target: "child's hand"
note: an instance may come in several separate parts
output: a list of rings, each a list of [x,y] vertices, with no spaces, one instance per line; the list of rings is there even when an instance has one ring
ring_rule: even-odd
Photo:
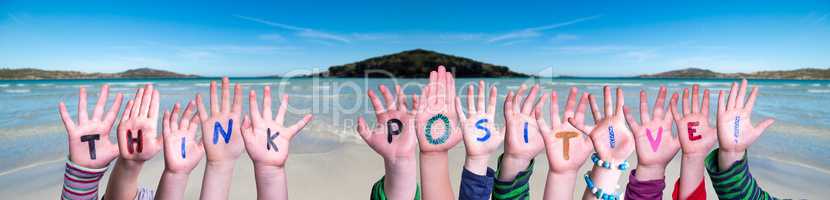
[[[485,86],[484,81],[479,80],[478,96],[474,95],[474,85],[468,86],[467,104],[467,108],[469,115],[464,115],[460,97],[456,97],[456,108],[463,133],[464,142],[467,155],[467,164],[468,169],[479,174],[486,174],[486,169],[487,161],[492,153],[496,151],[504,140],[504,134],[496,129],[494,117],[497,94],[497,90],[495,86],[491,86],[486,109],[485,106]],[[477,166],[468,166],[472,164]]]
[[[119,148],[109,140],[109,135],[122,101],[122,94],[118,92],[110,109],[104,114],[104,109],[108,96],[108,85],[103,85],[94,109],[92,118],[89,118],[87,112],[87,102],[86,89],[82,86],[79,91],[78,114],[78,123],[73,122],[72,118],[69,114],[63,101],[59,103],[59,111],[60,115],[68,134],[69,157],[70,161],[84,167],[91,168],[102,168],[106,166],[119,155]]]
[[[358,133],[371,148],[383,157],[385,161],[393,162],[399,159],[414,159],[417,139],[415,135],[415,129],[414,114],[408,111],[406,101],[406,97],[401,91],[400,86],[396,85],[395,88],[396,97],[392,95],[385,85],[380,85],[379,88],[386,102],[386,108],[377,96],[372,90],[368,90],[368,95],[375,111],[377,121],[375,128],[369,129],[363,117],[359,117],[358,122]]]
[[[455,120],[458,120],[455,110],[455,100],[456,94],[454,76],[449,72],[447,72],[444,66],[439,66],[438,71],[431,71],[429,84],[422,89],[422,93],[418,101],[416,118],[417,134],[421,152],[446,152],[461,141],[462,135]]]
[[[569,119],[569,122],[576,128],[585,133],[589,133],[595,149],[598,154],[600,159],[604,161],[609,161],[616,164],[620,163],[628,158],[634,149],[633,136],[630,130],[626,127],[626,123],[623,114],[624,96],[621,88],[617,88],[617,95],[616,108],[612,108],[611,92],[609,86],[604,86],[604,107],[605,115],[601,114],[596,103],[595,97],[592,93],[589,98],[596,127],[592,129],[577,121],[579,119]],[[579,116],[585,110],[579,109],[576,115]],[[580,107],[584,106],[585,101],[580,101]]]
[[[564,114],[564,119],[560,118],[557,92],[552,90],[551,95],[550,117],[552,122],[549,126],[542,114],[542,109],[545,103],[541,102],[536,105],[535,112],[535,116],[546,147],[546,152],[551,172],[560,173],[575,173],[579,169],[589,156],[593,149],[592,143],[589,137],[578,130],[566,120],[576,117],[581,118],[575,121],[584,124],[584,114],[580,116],[575,116],[576,104],[577,106],[576,97],[578,93],[578,88],[572,87],[568,96]],[[587,101],[588,92],[582,95],[581,101]],[[584,105],[581,109],[584,109]]]
[[[164,113],[163,119],[163,129],[162,129],[164,145],[165,170],[174,173],[189,174],[201,160],[204,155],[204,147],[200,139],[196,139],[196,133],[199,121],[198,116],[194,114],[195,101],[190,101],[181,116],[181,121],[179,115],[180,105],[177,103],[171,111]]]
[[[233,105],[231,105],[230,98],[230,85],[228,77],[222,78],[221,109],[216,94],[216,85],[215,81],[211,81],[210,88],[210,113],[205,109],[201,95],[197,95],[196,100],[199,109],[198,114],[201,121],[202,135],[208,162],[234,162],[241,154],[244,148],[242,138],[240,132],[241,123],[240,118],[242,110],[242,90],[240,85],[236,84],[234,90]]]
[[[699,87],[696,83],[692,88],[691,105],[689,102],[688,88],[684,88],[682,105],[683,107],[682,114],[677,111],[677,104],[678,94],[676,93],[672,96],[670,108],[676,122],[676,126],[679,131],[678,135],[684,156],[705,157],[717,140],[716,129],[710,127],[709,120],[709,95],[710,93],[708,89],[704,90],[702,104],[700,103],[699,92]]]
[[[253,161],[255,165],[261,165],[279,167],[284,167],[288,154],[290,141],[312,119],[312,114],[306,114],[303,119],[288,127],[284,125],[284,120],[288,104],[288,96],[283,93],[280,105],[275,119],[271,112],[271,94],[269,86],[265,86],[263,93],[263,106],[261,114],[257,102],[256,92],[251,90],[249,96],[249,101],[250,117],[246,115],[242,126],[242,135],[245,142],[245,146],[248,154]]]
[[[534,116],[532,110],[536,105],[536,99],[539,87],[538,85],[534,85],[527,97],[522,100],[521,97],[526,89],[526,85],[521,85],[516,95],[511,91],[506,98],[504,106],[504,111],[506,128],[505,149],[505,156],[515,158],[526,160],[530,160],[536,157],[544,148],[544,142],[539,132],[537,121]],[[539,102],[543,102],[547,101],[547,95],[543,95]]]
[[[648,99],[647,94],[643,89],[640,93],[640,119],[643,124],[638,124],[628,106],[624,106],[624,112],[626,120],[634,134],[635,143],[637,155],[637,176],[643,180],[649,180],[662,179],[665,175],[665,169],[668,163],[674,158],[680,147],[680,145],[677,138],[672,137],[672,115],[665,112],[665,99],[667,91],[665,87],[661,85],[657,98],[653,107],[654,111],[649,117]]]
[[[159,92],[154,89],[152,85],[148,84],[143,88],[138,89],[134,99],[128,102],[117,129],[118,135],[118,141],[121,158],[130,161],[140,162],[141,163],[154,157],[162,147],[162,137],[157,137],[157,130],[159,106]]]
[[[746,92],[747,80],[743,79],[739,90],[737,84],[733,82],[727,102],[724,98],[724,92],[720,90],[719,99],[717,121],[717,126],[720,150],[719,151],[719,164],[722,169],[726,169],[736,161],[742,159],[746,150],[764,131],[767,128],[774,123],[774,119],[767,119],[753,127],[750,119],[753,107],[754,106],[758,91],[758,87],[753,87],[748,100],[744,104],[744,99]]]

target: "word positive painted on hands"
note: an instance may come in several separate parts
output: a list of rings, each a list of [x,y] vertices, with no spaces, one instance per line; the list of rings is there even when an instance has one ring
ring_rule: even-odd
[[[387,128],[387,140],[390,145],[391,143],[394,135],[398,135],[400,134],[403,127],[403,123],[398,119],[391,119],[386,122]]]
[[[91,161],[96,159],[95,140],[99,140],[100,139],[100,135],[98,134],[93,134],[91,135],[84,135],[80,137],[80,140],[83,142],[87,142],[88,144],[89,153]]]
[[[139,129],[137,132],[137,137],[133,137],[133,134],[131,130],[127,130],[127,139],[126,137],[127,143],[127,148],[129,153],[131,154],[135,152],[141,153],[143,149],[143,135],[142,130]]]
[[[608,129],[609,134],[610,146],[611,148],[615,148],[615,142],[616,144],[615,137],[615,132],[613,126],[609,126]]]
[[[563,140],[563,156],[565,160],[569,160],[569,142],[570,138],[576,137],[580,134],[579,133],[571,131],[566,131],[568,132],[559,132],[555,134],[555,137],[564,139]]]
[[[446,141],[449,137],[451,133],[450,122],[447,116],[446,116],[442,114],[437,114],[428,120],[428,121],[425,128],[425,134],[427,141],[431,144],[436,145],[445,143]],[[439,137],[434,139],[431,133],[431,130],[433,123],[438,120],[442,121],[444,125],[445,133]]]
[[[524,142],[526,143],[530,142],[528,140],[528,122],[526,122],[524,123],[523,136]]]
[[[182,159],[186,159],[186,139],[187,138],[183,137],[181,139],[181,155]]]
[[[651,130],[647,128],[646,129],[647,136],[651,147],[654,153],[655,152],[656,152],[659,147],[660,143],[661,143],[663,130],[662,127],[658,127],[657,135],[656,139],[654,138]]]
[[[740,116],[736,116],[734,123],[734,141],[737,145],[738,141],[738,140],[740,133],[739,127],[740,121]]]
[[[277,145],[274,143],[274,139],[276,139],[279,135],[281,133],[277,132],[272,135],[271,130],[270,128],[267,128],[267,135],[268,141],[266,146],[267,150],[269,150],[273,149],[277,152],[279,152]]]
[[[687,124],[687,128],[688,136],[689,140],[694,141],[698,140],[702,138],[702,135],[694,135],[695,132],[696,134],[697,129],[694,127],[699,126],[699,122],[688,122]]]
[[[228,127],[227,131],[223,129],[221,123],[217,121],[214,126],[213,143],[213,144],[217,144],[218,142],[218,136],[220,132],[223,137],[225,144],[229,143],[233,128],[233,119],[229,119],[228,123]]]
[[[484,126],[483,124],[488,123],[488,119],[480,119],[475,123],[475,127],[478,129],[482,130],[484,133],[484,135],[475,139],[478,141],[481,142],[487,141],[490,138],[491,134],[490,129]]]

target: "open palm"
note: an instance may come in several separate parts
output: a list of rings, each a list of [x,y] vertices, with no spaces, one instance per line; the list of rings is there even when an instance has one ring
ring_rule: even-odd
[[[216,85],[215,81],[211,81],[210,86],[210,113],[206,110],[200,94],[197,94],[196,100],[198,107],[199,118],[201,121],[202,137],[208,161],[232,161],[237,159],[241,154],[244,147],[240,130],[240,118],[242,110],[242,89],[237,83],[234,88],[233,106],[231,105],[230,96],[230,85],[228,77],[222,78],[221,110],[220,108],[216,93]]]
[[[159,104],[159,92],[154,89],[152,85],[148,84],[143,88],[139,88],[134,99],[128,102],[117,129],[118,135],[118,141],[121,158],[134,161],[144,161],[152,159],[162,148],[162,137],[158,136],[157,131]]]
[[[123,94],[118,93],[113,103],[104,116],[104,110],[108,97],[109,85],[102,85],[99,96],[94,109],[92,118],[89,118],[87,111],[87,99],[86,90],[83,86],[79,89],[78,114],[78,123],[75,123],[68,112],[64,102],[59,103],[59,112],[62,120],[67,131],[70,161],[84,167],[93,168],[102,168],[106,166],[119,155],[118,145],[112,143],[109,136],[111,131],[117,114],[120,108]]]
[[[443,66],[439,66],[439,70],[430,72],[430,82],[422,88],[422,93],[418,100],[416,116],[417,135],[421,152],[446,152],[461,141],[462,136],[459,132],[455,107],[455,83],[453,75]]]
[[[673,94],[671,101],[671,111],[675,119],[677,127],[679,131],[678,135],[684,155],[690,155],[705,156],[717,141],[716,129],[710,126],[709,119],[709,101],[710,93],[708,89],[704,90],[702,105],[699,100],[699,87],[696,83],[693,87],[691,98],[691,107],[689,100],[688,87],[683,90],[682,113],[677,110],[677,102],[678,94]]]
[[[578,93],[578,89],[573,86],[570,90],[563,115],[564,118],[560,117],[557,92],[552,90],[550,96],[551,100],[550,113],[551,123],[549,126],[541,112],[545,102],[538,103],[535,109],[537,123],[546,147],[546,153],[548,160],[550,169],[555,172],[575,172],[586,160],[592,151],[593,147],[589,137],[578,130],[568,122],[568,119],[576,117],[584,118],[584,114],[580,116],[575,116],[576,107],[577,106],[576,97]],[[580,101],[587,101],[588,94],[584,93]],[[584,124],[584,120],[578,120],[579,122]]]
[[[402,92],[399,86],[395,86],[396,91],[394,98],[386,86],[380,85],[380,90],[386,102],[386,106],[382,103],[376,94],[370,90],[368,95],[375,111],[377,121],[375,127],[370,129],[362,116],[358,120],[358,133],[367,144],[376,152],[382,156],[385,160],[393,162],[399,159],[413,159],[415,155],[417,140],[415,133],[415,129],[414,114],[409,111],[406,102],[406,97]]]
[[[679,150],[680,146],[678,139],[672,136],[672,125],[673,119],[671,115],[665,111],[665,99],[667,91],[666,87],[661,86],[653,107],[653,112],[649,117],[648,100],[647,93],[642,89],[640,93],[640,120],[643,122],[640,124],[634,119],[633,114],[628,107],[624,107],[624,113],[627,121],[633,133],[639,166],[658,166],[663,169],[674,157]]]
[[[265,86],[263,93],[263,108],[261,113],[258,107],[256,93],[253,89],[249,95],[249,104],[250,116],[246,116],[243,121],[242,134],[247,152],[254,163],[271,166],[284,167],[289,151],[289,145],[292,138],[312,120],[312,114],[306,114],[303,119],[290,126],[286,127],[284,124],[288,103],[288,95],[282,95],[280,106],[274,119],[271,110],[271,94],[269,86]]]
[[[511,90],[507,96],[504,105],[504,111],[506,128],[505,143],[505,154],[514,158],[518,158],[528,160],[535,158],[538,153],[545,148],[544,142],[539,132],[537,121],[532,111],[532,109],[536,106],[537,102],[536,98],[538,93],[539,85],[534,85],[526,98],[522,99],[527,85],[521,85],[515,96]],[[547,95],[543,95],[539,102],[547,101]]]
[[[497,90],[495,86],[491,86],[488,100],[485,109],[485,85],[483,80],[479,80],[478,95],[474,96],[474,85],[468,86],[467,104],[468,116],[464,113],[460,98],[456,97],[456,106],[457,114],[460,118],[461,129],[463,133],[465,148],[467,152],[467,156],[474,157],[489,157],[501,144],[504,138],[504,134],[496,129],[494,119],[497,94]]]
[[[609,86],[603,87],[604,103],[605,116],[601,114],[596,103],[596,99],[593,94],[588,97],[591,104],[591,108],[596,126],[592,129],[578,123],[572,119],[568,121],[583,133],[589,133],[595,149],[601,159],[605,161],[610,161],[614,163],[620,163],[628,158],[635,148],[632,132],[627,127],[623,114],[624,98],[623,92],[621,88],[617,88],[616,95],[617,99],[615,109],[612,105],[611,92]],[[580,104],[585,103],[581,101]]]
[[[163,126],[162,133],[164,144],[165,170],[178,173],[187,173],[191,172],[204,156],[204,148],[200,139],[196,139],[196,134],[198,127],[199,120],[195,113],[195,101],[190,101],[179,118],[180,106],[177,102],[171,111],[165,112],[163,118]]]
[[[727,102],[724,98],[724,91],[719,92],[719,99],[717,119],[718,121],[717,126],[720,148],[724,151],[738,153],[744,152],[764,131],[767,128],[774,123],[774,119],[767,119],[763,121],[756,126],[752,125],[750,117],[758,94],[758,88],[754,86],[748,99],[745,103],[744,101],[747,85],[747,80],[743,79],[739,90],[737,84],[733,82]]]

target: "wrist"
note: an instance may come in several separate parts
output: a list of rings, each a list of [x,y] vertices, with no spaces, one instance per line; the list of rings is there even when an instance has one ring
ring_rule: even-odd
[[[207,161],[205,165],[206,165],[205,170],[228,172],[232,171],[235,166],[235,162],[219,161]]]
[[[722,148],[718,150],[718,165],[720,170],[726,170],[731,167],[734,163],[743,159],[745,155],[745,151],[738,151],[726,150]]]
[[[617,183],[619,179],[622,174],[622,171],[617,169],[607,169],[600,167],[594,166],[592,170],[589,175],[593,182],[595,187],[600,188],[607,193],[613,193],[620,187]]]
[[[468,155],[465,161],[464,168],[471,172],[472,172],[478,175],[486,175],[487,171],[487,168],[489,160],[489,156],[485,155],[472,156]]]
[[[635,178],[640,181],[658,180],[666,178],[665,177],[665,170],[666,166],[664,165],[638,165],[636,169],[636,171]]]
[[[143,166],[145,161],[135,160],[133,160],[125,159],[122,158],[118,160],[118,164],[125,169],[132,170],[141,170],[141,169]]]
[[[531,160],[517,156],[513,156],[508,154],[504,154],[500,161],[499,165],[499,169],[500,173],[498,175],[497,179],[500,181],[512,181],[516,176],[518,174],[522,171],[527,169],[531,162]]]

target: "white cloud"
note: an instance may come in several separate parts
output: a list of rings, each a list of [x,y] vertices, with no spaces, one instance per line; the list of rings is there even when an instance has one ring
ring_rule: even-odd
[[[577,35],[569,34],[564,34],[560,33],[551,38],[551,41],[557,43],[566,41],[570,41],[580,39],[581,37]]]
[[[277,42],[281,42],[286,40],[285,39],[282,35],[273,33],[271,34],[267,34],[259,35],[258,38],[262,40]]]
[[[234,15],[234,17],[266,25],[283,29],[291,30],[296,32],[297,36],[312,39],[335,41],[345,43],[350,43],[351,41],[348,37],[332,33],[325,32],[316,30],[309,28],[295,26],[279,23],[257,18],[239,15]]]
[[[519,30],[496,36],[488,40],[487,42],[490,43],[498,42],[507,40],[522,39],[537,37],[541,35],[543,31],[554,29],[578,23],[599,18],[602,15],[594,15],[564,22],[542,26],[537,27],[533,27]]]

